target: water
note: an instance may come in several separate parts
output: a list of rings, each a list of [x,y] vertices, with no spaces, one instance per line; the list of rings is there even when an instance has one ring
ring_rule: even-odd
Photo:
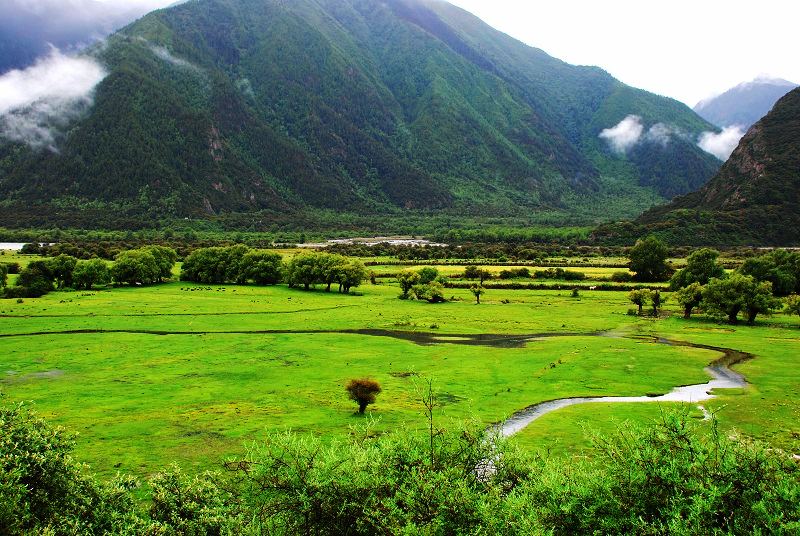
[[[20,251],[25,244],[26,243],[16,243],[10,242],[8,243],[4,242],[0,242],[0,250],[19,251]]]

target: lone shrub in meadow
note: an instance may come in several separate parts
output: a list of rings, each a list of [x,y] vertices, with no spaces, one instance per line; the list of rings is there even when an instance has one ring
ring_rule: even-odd
[[[439,273],[437,269],[433,267],[422,267],[418,272],[420,279],[419,283],[424,285],[432,282],[436,280],[439,275]]]
[[[444,294],[444,288],[442,284],[436,281],[430,282],[432,283],[415,285],[411,290],[417,300],[424,301],[431,303],[441,303],[445,301]]]
[[[480,304],[480,301],[481,295],[485,294],[485,290],[483,286],[481,285],[472,285],[470,288],[471,293],[473,294],[476,300],[476,304]]]
[[[371,379],[366,378],[362,379],[353,379],[349,381],[345,389],[348,392],[349,398],[357,403],[359,407],[359,414],[363,414],[367,406],[374,403],[378,394],[382,391],[379,383]]]

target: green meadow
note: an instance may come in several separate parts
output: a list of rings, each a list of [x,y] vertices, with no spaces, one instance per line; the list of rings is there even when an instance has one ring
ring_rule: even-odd
[[[800,394],[800,375],[795,367],[800,350],[800,319],[780,315],[760,320],[756,326],[729,327],[700,318],[685,321],[673,310],[658,320],[628,316],[627,292],[582,291],[577,299],[568,291],[489,290],[477,306],[468,290],[448,289],[446,304],[398,300],[399,288],[388,278],[376,285],[363,285],[355,296],[275,287],[198,285],[177,282],[147,287],[52,293],[40,299],[0,300],[0,390],[8,401],[31,401],[49,419],[79,433],[79,451],[95,472],[149,474],[175,462],[197,470],[215,466],[270,430],[292,430],[331,438],[344,436],[365,418],[372,420],[375,432],[425,426],[420,399],[427,381],[432,381],[440,404],[436,417],[443,427],[455,420],[475,420],[488,425],[536,402],[572,396],[634,396],[666,393],[676,386],[708,381],[703,368],[721,354],[707,350],[654,344],[650,335],[752,352],[757,359],[735,366],[752,384],[747,389],[725,391],[704,406],[717,414],[724,427],[800,453],[800,416],[796,403]],[[513,439],[524,447],[553,455],[586,455],[591,431],[609,432],[624,421],[649,422],[676,405],[652,404],[591,404],[558,410],[537,421]],[[365,417],[358,417],[343,388],[348,379],[372,376],[384,389]],[[543,334],[519,347],[464,344],[470,335]],[[434,333],[438,340],[427,344],[379,333],[366,334],[358,330]],[[701,419],[702,412],[692,405],[687,411]]]

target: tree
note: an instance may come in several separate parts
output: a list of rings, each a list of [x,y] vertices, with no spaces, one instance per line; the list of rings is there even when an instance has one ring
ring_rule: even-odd
[[[397,277],[398,282],[401,288],[401,292],[400,299],[408,299],[410,290],[421,281],[419,273],[413,271],[405,270],[399,273]]]
[[[629,300],[634,304],[638,306],[638,314],[642,316],[643,310],[643,306],[651,301],[651,291],[648,289],[638,289],[630,291],[629,296]]]
[[[0,289],[2,289],[6,288],[8,279],[7,277],[8,275],[8,265],[6,264],[0,264]]]
[[[670,289],[674,291],[688,286],[695,282],[704,285],[708,283],[710,279],[715,278],[721,279],[725,277],[726,273],[723,267],[717,263],[719,252],[715,250],[707,248],[703,248],[692,253],[688,256],[686,267],[675,273],[671,279],[670,284]]]
[[[287,280],[291,286],[303,285],[304,290],[309,290],[311,285],[322,282],[323,277],[321,269],[320,254],[313,252],[305,252],[297,255],[291,259],[287,265]]]
[[[472,280],[480,278],[480,269],[476,266],[470,265],[465,267],[464,274],[464,278],[468,280]]]
[[[690,319],[693,309],[699,306],[702,300],[703,287],[699,282],[694,282],[689,285],[682,288],[675,292],[674,296],[677,303],[683,307],[685,319]]]
[[[330,292],[331,286],[341,278],[342,272],[348,260],[341,255],[335,254],[319,253],[317,258],[319,277],[322,283],[326,285],[326,292]]]
[[[353,379],[349,381],[345,389],[348,392],[349,398],[357,403],[359,407],[359,413],[363,414],[367,406],[374,403],[378,394],[380,394],[382,390],[379,383],[371,379],[365,378],[363,379]]]
[[[757,258],[747,259],[739,269],[739,273],[752,276],[758,281],[768,281],[772,283],[773,291],[776,296],[786,296],[790,294],[800,292],[800,253],[783,250],[776,250]]]
[[[245,254],[241,262],[244,276],[246,280],[251,280],[258,285],[274,285],[280,283],[283,277],[283,273],[284,269],[282,256],[277,253],[261,250],[253,250]]]
[[[656,237],[651,235],[644,239],[639,240],[630,251],[630,268],[636,274],[635,279],[639,281],[652,282],[667,280],[669,268],[666,262],[669,252],[668,246]]]
[[[785,312],[790,315],[795,314],[800,315],[800,295],[793,294],[787,297],[787,301],[785,309]]]
[[[101,259],[90,259],[92,260],[78,262],[73,273],[73,281],[75,288],[80,289],[91,290],[94,285],[108,285],[111,281],[111,273],[106,262]]]
[[[652,316],[658,316],[660,310],[662,305],[666,300],[666,298],[662,297],[660,290],[657,289],[650,292],[650,303],[652,307]]]
[[[142,285],[155,283],[160,279],[161,273],[159,266],[155,258],[151,252],[145,249],[123,251],[117,255],[111,269],[111,274],[114,281],[119,284],[126,283],[130,285],[142,284]]]
[[[162,282],[172,278],[172,271],[177,260],[177,254],[174,249],[168,247],[157,245],[144,247],[142,251],[147,251],[152,255],[158,268],[158,276],[156,279],[157,282]]]
[[[479,284],[477,285],[472,285],[470,288],[471,293],[475,296],[476,300],[476,304],[480,304],[480,299],[481,295],[485,294],[485,290],[483,286]]]
[[[225,283],[229,270],[229,257],[227,248],[217,247],[210,248],[201,248],[195,250],[185,258],[181,270],[180,280],[185,281],[208,284],[221,284]]]
[[[53,283],[54,277],[51,271],[48,261],[32,261],[21,271],[16,281],[16,286],[23,289],[22,293],[27,297],[39,297],[53,290]]]
[[[747,314],[747,320],[749,324],[753,324],[758,314],[768,314],[779,306],[780,302],[772,295],[770,282],[757,282],[753,277],[736,273],[725,279],[712,279],[704,289],[702,303],[705,309],[713,316],[726,317],[729,323],[734,324],[738,323],[738,315],[743,309]]]
[[[749,288],[744,300],[744,309],[747,315],[747,324],[753,325],[758,314],[768,315],[779,308],[781,304],[780,300],[773,295],[772,290],[772,283],[768,281],[764,281],[756,284]]]
[[[418,272],[420,277],[419,284],[425,285],[430,283],[436,280],[439,275],[439,271],[433,267],[422,267]]]
[[[348,294],[353,287],[358,287],[367,277],[367,272],[363,263],[358,260],[350,260],[341,266],[337,277],[337,281],[339,284],[339,293]]]
[[[419,284],[414,286],[411,290],[417,300],[422,300],[427,301],[430,303],[441,303],[445,301],[444,294],[444,288],[442,284],[436,281],[426,284]]]
[[[65,287],[72,287],[73,281],[73,272],[77,263],[77,259],[69,255],[62,254],[47,261],[54,279],[56,280],[56,285],[59,290]]]

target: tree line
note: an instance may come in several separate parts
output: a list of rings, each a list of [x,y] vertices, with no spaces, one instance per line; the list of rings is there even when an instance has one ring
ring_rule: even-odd
[[[13,287],[7,287],[5,277],[0,277],[4,291],[4,298],[35,298],[57,289],[73,288],[79,290],[90,290],[94,287],[112,284],[144,285],[163,282],[171,278],[177,255],[173,249],[167,247],[154,245],[118,253],[112,263],[99,259],[80,260],[70,255],[62,254],[49,259],[32,261],[21,270]]]
[[[286,261],[278,253],[262,250],[252,250],[242,244],[236,246],[203,248],[193,251],[184,261],[181,272],[181,280],[207,284],[243,284],[250,282],[261,285],[273,285],[285,282],[290,288],[300,288],[308,290],[317,285],[323,285],[326,291],[330,291],[333,285],[337,285],[340,293],[348,293],[354,288],[360,286],[367,277],[367,272],[362,262],[336,254],[311,251],[299,254]]]
[[[770,314],[780,309],[785,304],[780,298],[786,298],[785,310],[791,314],[800,314],[800,253],[783,250],[775,250],[760,256],[748,259],[736,270],[729,275],[719,262],[719,251],[704,247],[691,253],[687,259],[686,267],[675,272],[670,279],[670,288],[674,293],[674,299],[683,309],[685,318],[690,318],[693,312],[699,308],[712,317],[725,319],[732,324],[737,324],[742,313],[748,324],[753,324],[759,314]],[[638,306],[640,315],[645,304],[651,304],[656,315],[663,300],[659,291],[643,290],[632,291],[629,296],[631,301]],[[659,262],[653,262],[658,256],[650,255],[651,266],[657,266]]]

